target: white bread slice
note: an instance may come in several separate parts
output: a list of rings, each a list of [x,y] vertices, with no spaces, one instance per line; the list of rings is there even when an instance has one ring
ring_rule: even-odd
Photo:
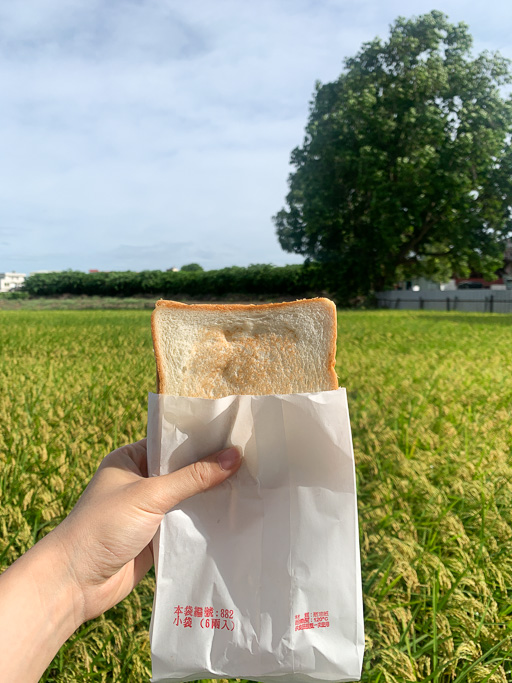
[[[189,305],[171,301],[159,300],[152,315],[152,332],[157,368],[158,393],[215,399],[230,395],[245,394],[253,395],[303,393],[337,389],[338,383],[334,367],[336,350],[336,311],[334,303],[324,297],[286,303],[255,305]]]

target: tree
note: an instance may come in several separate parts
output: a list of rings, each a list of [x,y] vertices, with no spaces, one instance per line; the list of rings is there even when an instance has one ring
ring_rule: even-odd
[[[202,266],[196,263],[191,263],[189,264],[184,265],[181,267],[181,271],[186,272],[201,272],[204,270]]]
[[[512,175],[512,100],[503,98],[500,87],[512,82],[508,61],[498,54],[471,55],[472,39],[465,24],[451,25],[443,13],[435,11],[411,20],[400,18],[392,25],[389,40],[385,44],[378,38],[363,45],[358,55],[345,61],[345,69],[336,82],[316,85],[303,145],[292,151],[287,206],[273,217],[282,249],[306,256],[309,261],[322,263],[338,292],[347,297],[379,290],[401,279],[422,275],[441,278],[456,272],[464,276],[472,269],[488,276],[503,262],[504,240],[511,233]]]

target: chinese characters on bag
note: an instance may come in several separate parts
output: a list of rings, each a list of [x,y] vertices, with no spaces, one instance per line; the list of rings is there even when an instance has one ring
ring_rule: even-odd
[[[329,611],[321,611],[319,612],[306,612],[302,615],[298,614],[295,615],[295,631],[299,631],[309,629],[326,627],[330,627],[329,618]]]
[[[174,614],[173,625],[184,628],[192,628],[195,626],[204,629],[213,629],[233,631],[235,626],[234,614],[234,610],[230,609],[224,609],[216,610],[212,607],[193,606],[189,605],[185,606],[177,605],[174,609]],[[295,631],[299,631],[316,628],[325,628],[330,626],[328,611],[320,611],[318,612],[306,612],[302,615],[296,614],[294,618]]]
[[[185,606],[177,605],[174,609],[174,616],[173,625],[185,628],[191,628],[195,625],[203,629],[213,629],[233,631],[235,626],[234,617],[234,610],[230,609],[224,609],[216,610],[212,607],[193,606],[189,605]]]

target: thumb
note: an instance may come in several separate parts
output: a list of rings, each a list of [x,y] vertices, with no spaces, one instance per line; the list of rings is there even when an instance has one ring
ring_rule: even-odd
[[[239,469],[241,462],[241,453],[235,446],[220,451],[172,473],[150,478],[145,480],[148,496],[145,508],[154,512],[163,515],[180,502],[196,494],[214,487],[226,480]]]

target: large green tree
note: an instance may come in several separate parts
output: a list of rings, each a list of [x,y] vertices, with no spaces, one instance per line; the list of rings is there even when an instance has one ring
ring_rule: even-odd
[[[449,276],[451,272],[466,274],[471,270],[490,276],[503,260],[504,240],[511,230],[512,178],[512,100],[503,96],[503,86],[512,82],[508,61],[498,54],[483,53],[475,58],[471,53],[472,39],[465,24],[451,25],[443,13],[435,11],[411,20],[400,18],[392,25],[388,42],[377,39],[363,45],[358,55],[345,61],[345,69],[336,82],[316,86],[303,145],[292,151],[287,206],[274,217],[280,243],[284,250],[306,256],[310,261],[321,262],[340,293],[347,296],[372,292],[391,285],[398,279],[422,275],[439,278]]]

